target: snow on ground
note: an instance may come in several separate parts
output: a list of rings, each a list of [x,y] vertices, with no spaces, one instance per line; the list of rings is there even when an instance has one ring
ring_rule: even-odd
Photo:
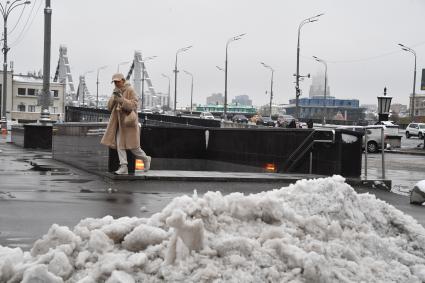
[[[105,282],[109,283],[128,282],[359,282],[425,282],[425,229],[411,217],[369,194],[357,194],[339,175],[330,178],[313,180],[302,180],[293,185],[276,190],[246,196],[241,193],[234,193],[224,196],[219,192],[208,192],[202,198],[196,195],[177,197],[161,211],[149,218],[124,217],[116,220],[109,216],[99,219],[85,218],[72,231],[67,227],[53,225],[45,236],[36,242],[30,252],[24,252],[19,248],[0,247],[0,282]]]

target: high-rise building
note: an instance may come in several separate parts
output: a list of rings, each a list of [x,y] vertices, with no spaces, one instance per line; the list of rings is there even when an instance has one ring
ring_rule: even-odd
[[[207,97],[206,100],[206,104],[209,105],[224,105],[224,98],[223,94],[219,93],[213,93],[213,94]]]
[[[310,87],[309,93],[309,97],[311,98],[316,97],[324,97],[324,90],[325,78],[324,73],[318,73],[312,77],[312,83]],[[326,97],[331,98],[330,92],[329,77],[327,78]]]
[[[232,101],[232,104],[236,105],[247,106],[252,106],[252,101],[249,97],[248,95],[238,95],[240,96],[236,96]]]

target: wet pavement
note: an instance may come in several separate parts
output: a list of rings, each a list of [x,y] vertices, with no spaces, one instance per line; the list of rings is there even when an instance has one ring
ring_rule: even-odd
[[[279,188],[288,184],[284,181],[276,182],[221,182],[213,181],[205,182],[197,181],[115,180],[91,174],[62,163],[51,160],[50,151],[29,150],[7,143],[5,139],[0,140],[0,245],[12,247],[19,246],[26,250],[30,248],[35,240],[46,234],[51,225],[55,223],[73,228],[81,219],[89,217],[98,218],[108,215],[115,217],[129,216],[148,217],[159,211],[172,199],[183,194],[192,194],[195,189],[201,195],[207,191],[214,190],[219,190],[224,194],[237,191],[247,194]],[[386,154],[387,174],[393,181],[394,186],[401,193],[407,194],[413,184],[421,179],[425,179],[425,171],[424,156],[393,154]],[[356,188],[360,192],[370,192],[416,218],[421,224],[425,226],[425,207],[410,205],[408,197],[376,189]],[[368,175],[380,177],[380,154],[370,154],[368,159],[369,165]],[[33,160],[45,160],[50,166],[36,166],[30,165]]]

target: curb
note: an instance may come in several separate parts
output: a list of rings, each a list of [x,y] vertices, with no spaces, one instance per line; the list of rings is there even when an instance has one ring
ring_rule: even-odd
[[[414,151],[408,151],[392,150],[385,150],[385,153],[402,154],[412,155],[425,156],[425,150],[419,151],[418,149],[418,152]]]

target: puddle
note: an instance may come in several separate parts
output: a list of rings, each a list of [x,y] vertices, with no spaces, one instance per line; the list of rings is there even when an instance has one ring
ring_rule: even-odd
[[[52,181],[59,182],[64,182],[77,184],[75,183],[87,183],[92,181],[93,180],[85,179],[52,179]],[[60,174],[56,174],[59,175],[67,175],[62,173]],[[52,175],[57,175],[53,173]]]
[[[10,192],[6,192],[0,191],[0,199],[7,199],[16,198],[16,196],[15,196],[11,193]]]

